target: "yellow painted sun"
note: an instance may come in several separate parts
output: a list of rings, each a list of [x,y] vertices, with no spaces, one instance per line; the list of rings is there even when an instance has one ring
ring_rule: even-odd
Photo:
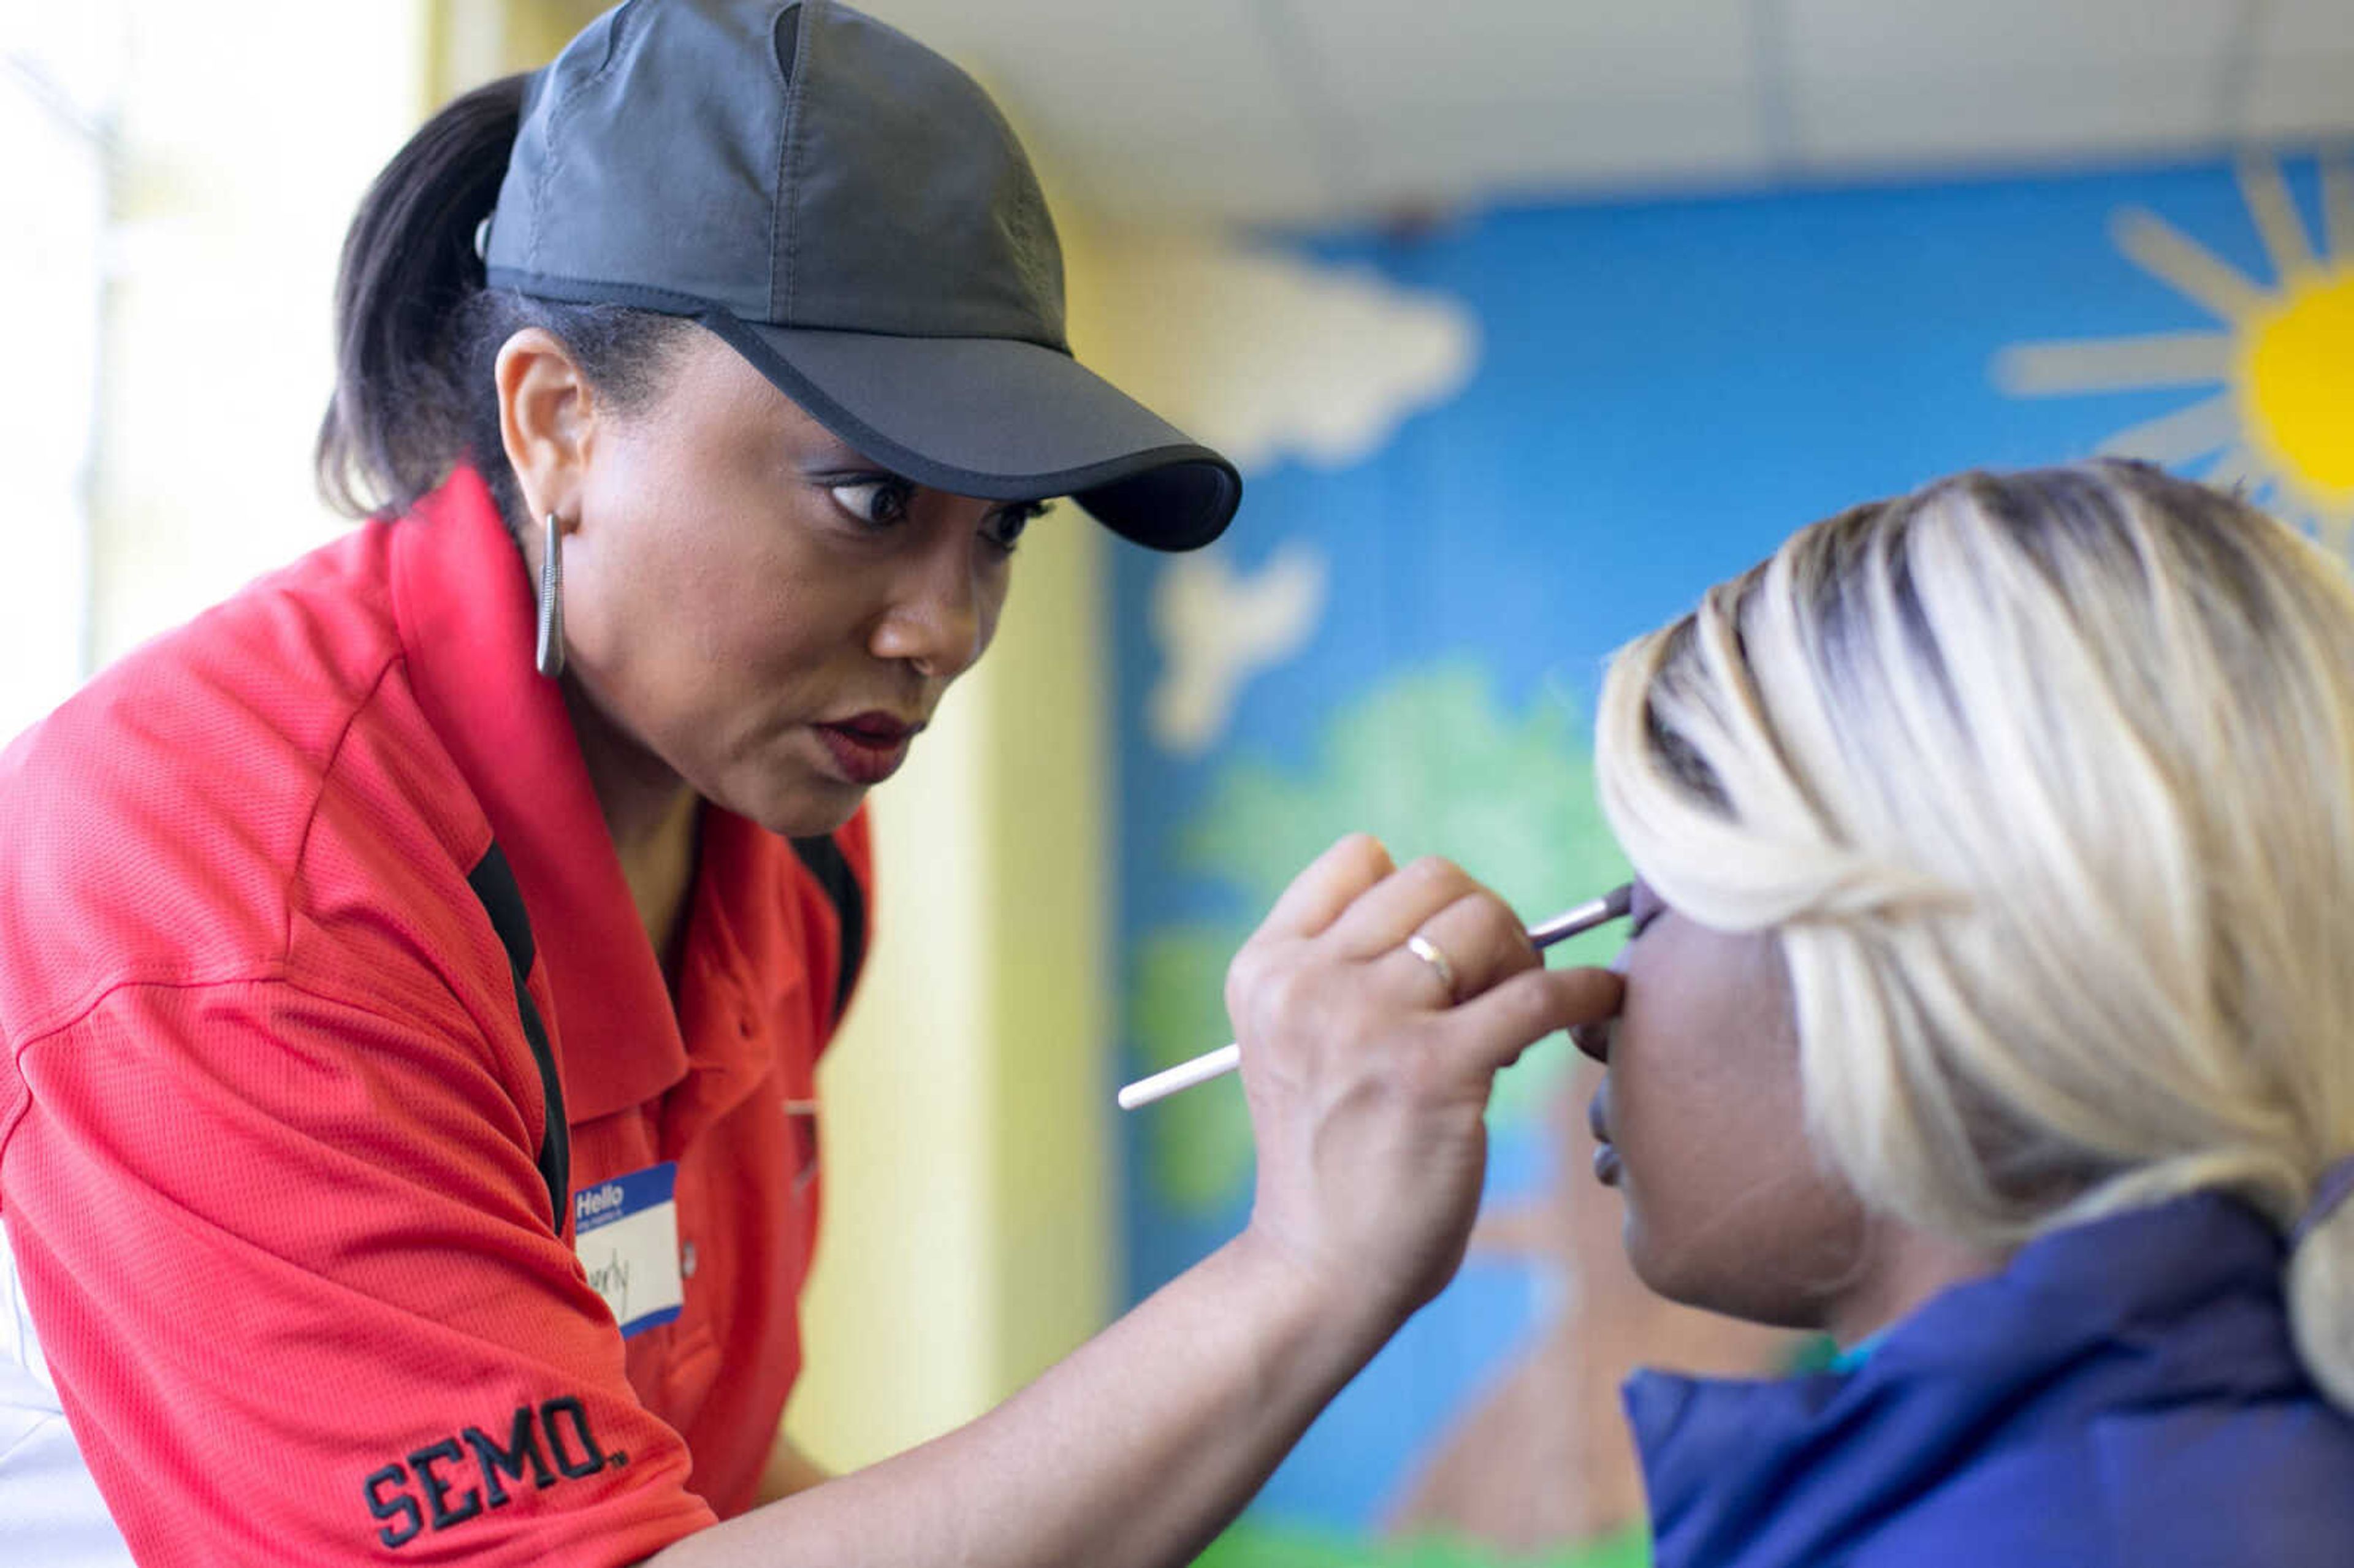
[[[2324,245],[2316,251],[2276,162],[2252,157],[2239,168],[2241,188],[2278,281],[2263,287],[2152,213],[2126,208],[2113,224],[2115,243],[2126,258],[2219,319],[2222,330],[2022,344],[2003,349],[1992,366],[1998,385],[2015,396],[2042,396],[2211,386],[2217,389],[2194,403],[2113,435],[2100,450],[2194,469],[2213,483],[2234,485],[2343,550],[2354,547],[2354,166],[2332,161],[2320,169]]]

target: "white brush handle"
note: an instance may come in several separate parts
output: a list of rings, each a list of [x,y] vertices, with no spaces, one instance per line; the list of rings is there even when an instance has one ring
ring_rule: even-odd
[[[1235,1069],[1241,1061],[1239,1043],[1231,1044],[1126,1086],[1118,1092],[1118,1102],[1122,1110],[1136,1108]]]

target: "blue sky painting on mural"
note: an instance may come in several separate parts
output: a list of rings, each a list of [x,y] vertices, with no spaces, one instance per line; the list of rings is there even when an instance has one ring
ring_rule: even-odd
[[[2107,175],[1615,206],[1508,209],[1406,242],[1341,233],[1288,242],[1319,262],[1371,269],[1404,288],[1458,300],[1478,319],[1481,346],[1474,376],[1458,397],[1408,419],[1379,452],[1337,471],[1285,461],[1250,475],[1249,501],[1224,551],[1246,573],[1288,542],[1308,541],[1327,561],[1326,609],[1303,648],[1244,687],[1224,734],[1202,755],[1176,757],[1155,744],[1143,718],[1161,658],[1148,629],[1157,558],[1125,551],[1116,571],[1123,954],[1177,927],[1248,926],[1256,891],[1201,853],[1204,821],[1244,766],[1314,783],[1334,715],[1432,667],[1475,670],[1506,724],[1552,703],[1583,714],[1613,646],[1685,609],[1702,587],[1751,563],[1804,521],[1963,466],[2029,464],[2082,455],[2192,400],[2179,386],[2027,397],[1999,385],[1995,366],[2015,345],[2212,330],[2214,315],[2120,249],[2117,215],[2143,208],[2264,288],[2277,273],[2240,177],[2217,165]],[[1354,1386],[1273,1478],[1257,1507],[1266,1516],[1354,1532],[1374,1529],[1417,1456],[1536,1322],[1544,1287],[1525,1269],[1479,1262]],[[1150,1168],[1149,1110],[1123,1125],[1131,1295],[1140,1297],[1234,1230],[1246,1207],[1246,1181],[1206,1202],[1171,1202]],[[1490,1200],[1540,1188],[1558,1176],[1542,1138],[1504,1127],[1497,1137]],[[2316,168],[2293,159],[2287,186],[2309,232],[2327,230]],[[1551,902],[1564,905],[1595,890],[1564,885]]]

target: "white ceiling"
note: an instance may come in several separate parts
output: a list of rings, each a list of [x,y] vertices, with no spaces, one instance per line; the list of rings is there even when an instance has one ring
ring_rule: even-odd
[[[2206,154],[2246,144],[2354,143],[2354,0],[855,0],[969,67],[997,93],[1061,185],[1092,207],[1124,217],[1290,222],[1447,208],[1500,196],[1572,196],[2026,168]]]

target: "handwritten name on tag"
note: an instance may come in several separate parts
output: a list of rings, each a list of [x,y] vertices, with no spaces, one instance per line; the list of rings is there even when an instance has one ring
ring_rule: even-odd
[[[580,1189],[574,1194],[576,1248],[590,1286],[604,1300],[625,1338],[679,1317],[683,1304],[673,1161],[667,1161]]]

